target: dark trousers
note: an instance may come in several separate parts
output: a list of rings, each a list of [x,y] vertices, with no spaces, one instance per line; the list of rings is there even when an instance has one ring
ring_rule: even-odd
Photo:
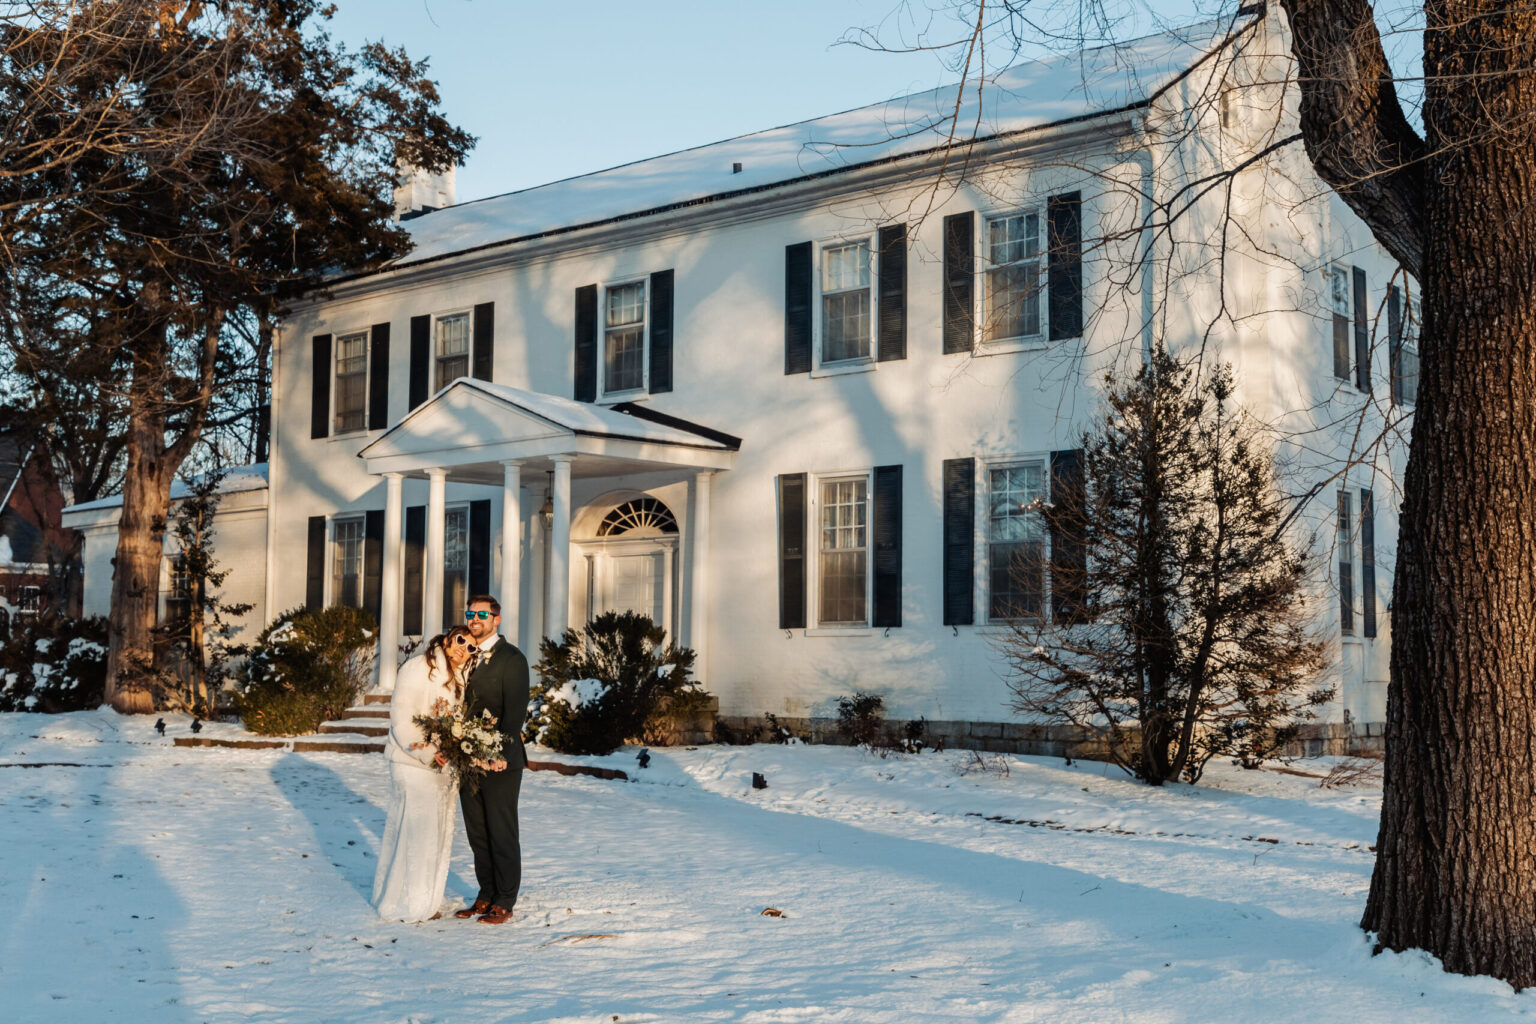
[[[514,907],[520,886],[521,860],[517,807],[523,772],[521,768],[510,768],[502,772],[485,774],[475,792],[461,789],[461,806],[467,838],[473,854],[476,877],[479,887],[478,898],[509,909]]]

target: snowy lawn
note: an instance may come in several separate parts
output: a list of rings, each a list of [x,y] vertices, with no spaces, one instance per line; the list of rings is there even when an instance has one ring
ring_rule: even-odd
[[[883,759],[843,748],[757,746],[654,750],[651,768],[637,772],[632,753],[588,760],[631,770],[630,784],[530,772],[523,788],[524,886],[515,923],[498,928],[450,919],[418,925],[380,923],[368,903],[389,780],[382,756],[175,748],[143,719],[96,713],[0,716],[0,905],[9,908],[0,958],[0,1019],[10,1022],[419,1022],[1092,1022],[1475,1021],[1536,1019],[1536,996],[1490,980],[1449,976],[1421,954],[1374,956],[1356,924],[1368,885],[1379,792],[1319,790],[1315,780],[1213,765],[1204,785],[1146,789],[1099,765],[1010,757],[1008,776],[957,774],[958,752]],[[447,895],[460,903],[474,890],[468,848],[459,835]],[[166,716],[172,734],[186,734],[187,719]],[[750,789],[752,771],[766,774],[767,790]]]

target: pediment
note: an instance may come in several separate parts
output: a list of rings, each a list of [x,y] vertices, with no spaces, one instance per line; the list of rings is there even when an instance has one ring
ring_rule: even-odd
[[[572,431],[464,383],[456,382],[411,413],[360,453],[364,458],[373,459],[469,449],[571,436]]]

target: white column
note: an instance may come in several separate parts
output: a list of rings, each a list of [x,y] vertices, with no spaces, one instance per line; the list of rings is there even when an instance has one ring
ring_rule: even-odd
[[[551,456],[554,467],[552,502],[553,516],[550,543],[548,594],[549,603],[547,620],[549,636],[558,639],[567,628],[569,611],[571,498],[571,463],[575,457],[568,455]]]
[[[498,598],[502,608],[502,631],[516,646],[526,651],[520,632],[519,599],[521,580],[521,540],[520,465],[512,460],[504,463],[504,475],[502,505],[502,556]]]
[[[708,594],[707,579],[710,508],[710,487],[713,471],[700,471],[690,480],[691,502],[689,528],[690,541],[688,563],[690,608],[688,645],[696,652],[695,675],[701,680],[708,680],[707,638],[708,622]]]
[[[441,468],[428,469],[429,485],[426,531],[426,547],[424,563],[425,591],[423,607],[423,635],[427,640],[444,630],[442,618],[445,546],[445,491],[447,471]]]
[[[402,585],[403,567],[402,518],[402,474],[388,472],[385,476],[386,490],[382,567],[377,687],[380,692],[392,692],[396,677],[399,641],[403,626]]]
[[[664,544],[662,549],[663,561],[661,625],[667,634],[667,643],[678,643],[673,617],[674,589],[674,548],[669,544]]]

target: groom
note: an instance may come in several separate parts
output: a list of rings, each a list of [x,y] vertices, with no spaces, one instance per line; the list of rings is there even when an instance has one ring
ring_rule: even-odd
[[[468,712],[477,715],[486,708],[497,718],[497,727],[505,737],[503,749],[507,770],[484,774],[475,793],[461,788],[461,804],[466,833],[473,855],[479,891],[473,905],[454,913],[460,920],[478,916],[481,923],[502,924],[511,919],[520,884],[521,864],[517,807],[523,771],[528,762],[521,738],[529,697],[529,663],[522,652],[499,635],[500,604],[492,595],[480,595],[469,600],[465,622],[478,650],[465,695]]]

